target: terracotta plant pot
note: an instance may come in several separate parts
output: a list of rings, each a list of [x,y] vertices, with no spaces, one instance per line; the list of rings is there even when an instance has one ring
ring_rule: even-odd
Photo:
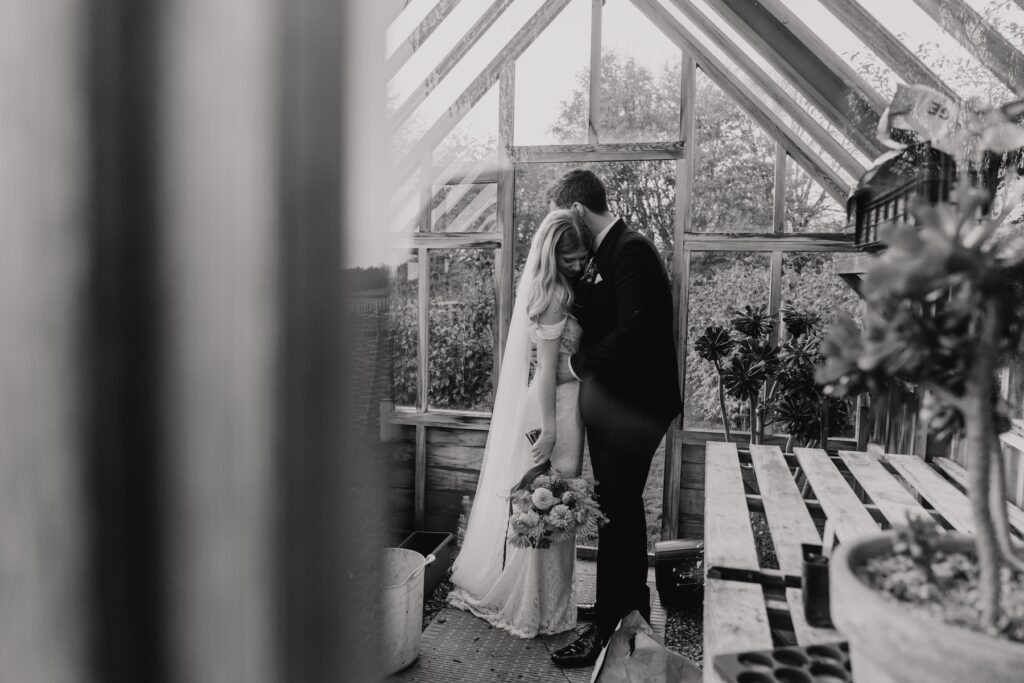
[[[849,642],[853,675],[856,680],[877,683],[960,683],[964,681],[985,681],[989,683],[1019,683],[1024,675],[1024,644],[1012,642],[921,617],[887,600],[856,577],[853,570],[872,558],[888,552],[896,536],[887,532],[840,546],[830,561],[831,617],[837,629]],[[960,534],[948,533],[938,543],[938,547],[946,552],[973,551],[973,538]]]

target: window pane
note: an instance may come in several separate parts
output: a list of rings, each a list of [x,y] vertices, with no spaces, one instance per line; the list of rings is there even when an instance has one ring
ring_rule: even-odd
[[[602,143],[678,140],[681,93],[681,51],[630,2],[613,2],[604,4],[602,15],[602,63],[600,109],[598,127]]]
[[[489,232],[494,231],[496,223],[497,184],[457,184],[434,187],[431,227],[433,232]]]
[[[698,69],[696,87],[696,144],[698,148],[694,173],[693,230],[697,232],[736,233],[765,233],[773,231],[773,201],[775,144],[745,112]]]
[[[822,324],[826,328],[842,315],[860,320],[860,299],[850,286],[835,273],[834,254],[825,252],[790,252],[783,255],[782,282],[782,302],[791,304],[797,308],[820,315]]]
[[[497,163],[498,88],[495,84],[487,93],[445,137],[433,151],[432,163],[435,169],[443,176],[451,166],[475,162]]]
[[[389,308],[391,315],[391,330],[392,338],[391,349],[393,373],[393,397],[396,405],[410,407],[417,405],[418,309],[418,288],[419,266],[416,251],[405,252],[405,261],[397,265],[390,280],[390,291]]]
[[[536,39],[516,61],[514,123],[514,141],[516,145],[534,145],[587,142],[588,137],[589,79],[591,3],[578,0],[569,4]]]
[[[770,254],[754,252],[691,252],[687,328],[686,382],[684,412],[684,427],[688,429],[722,430],[722,422],[718,388],[719,377],[713,363],[703,359],[695,352],[694,343],[707,327],[715,325],[728,329],[735,310],[748,306],[768,305]],[[738,430],[749,430],[749,407],[726,395],[726,409],[729,414],[731,428]]]
[[[515,205],[516,251],[515,258],[517,283],[529,249],[530,241],[543,218],[548,213],[548,203],[545,198],[548,188],[565,173],[575,168],[589,169],[598,175],[606,185],[611,213],[624,218],[629,225],[652,239],[663,258],[670,275],[674,240],[675,192],[675,163],[671,161],[625,161],[619,162],[539,164],[521,164],[516,170]]]
[[[842,233],[846,231],[846,210],[841,206],[789,156],[787,156],[785,223],[785,232],[796,233]]]
[[[496,327],[495,322],[496,299],[494,251],[489,249],[430,250],[430,290],[429,313],[430,339],[429,406],[435,408],[487,411],[492,407],[492,383]]]
[[[851,317],[860,322],[860,300],[852,288],[835,273],[834,260],[836,255],[820,252],[792,252],[783,254],[781,298],[783,305],[790,304],[799,311],[820,316],[820,330],[824,333],[841,316]],[[852,438],[855,434],[855,400],[849,399],[839,403],[833,403],[829,415],[829,436]]]

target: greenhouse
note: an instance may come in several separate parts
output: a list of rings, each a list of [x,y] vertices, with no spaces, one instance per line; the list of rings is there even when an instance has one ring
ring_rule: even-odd
[[[900,527],[917,511],[946,529],[973,532],[968,500],[969,432],[936,418],[950,389],[908,360],[835,375],[840,340],[833,328],[894,336],[875,320],[880,294],[873,266],[897,255],[886,243],[887,226],[919,225],[918,205],[957,205],[962,187],[988,192],[973,220],[1001,220],[1000,235],[1019,235],[1024,222],[1019,202],[1024,8],[1013,2],[656,0],[498,2],[409,2],[388,27],[388,106],[396,188],[390,200],[393,262],[388,298],[392,391],[382,402],[379,433],[388,446],[389,526],[394,541],[450,535],[456,557],[473,517],[474,497],[490,491],[479,475],[496,428],[495,398],[518,291],[534,236],[552,208],[550,188],[576,168],[592,172],[606,188],[608,215],[644,236],[657,252],[670,286],[681,408],[654,454],[643,491],[653,610],[645,615],[652,637],[704,669],[704,680],[747,680],[726,653],[788,647],[806,662],[829,664],[805,649],[855,639],[832,622],[808,624],[805,543],[826,554],[862,535]],[[491,634],[501,621],[446,596],[453,584],[428,581],[423,652],[396,680],[504,680],[520,666],[538,680],[564,680],[558,652],[572,637],[546,636],[539,655],[526,654],[515,639]],[[1012,539],[1023,498],[1019,348],[999,352],[999,450]],[[593,573],[601,574],[599,533],[577,532],[577,589],[593,600]],[[703,601],[680,601],[659,571],[702,562]],[[983,139],[1005,136],[1003,143],[973,148],[969,159],[953,148],[970,126]],[[607,662],[593,670],[594,680],[631,680]],[[489,645],[465,652],[464,628],[473,639],[483,628]],[[701,672],[675,667],[672,680],[697,680]],[[596,477],[591,452],[583,457],[583,478]],[[475,670],[489,661],[502,663],[501,674]],[[583,411],[588,442],[600,436]],[[931,329],[944,319],[932,310]]]

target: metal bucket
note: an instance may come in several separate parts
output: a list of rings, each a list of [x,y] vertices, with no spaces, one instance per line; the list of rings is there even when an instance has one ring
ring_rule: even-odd
[[[382,625],[381,642],[382,672],[386,675],[399,671],[412,663],[419,654],[423,609],[423,577],[425,566],[434,561],[434,555],[429,555],[425,558],[416,551],[399,548],[388,548],[383,550],[382,575]]]

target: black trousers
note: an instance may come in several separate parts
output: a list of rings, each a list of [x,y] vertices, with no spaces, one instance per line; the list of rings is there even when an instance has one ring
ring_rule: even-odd
[[[597,625],[608,632],[614,629],[620,619],[634,609],[649,617],[649,590],[647,586],[647,528],[643,493],[654,454],[668,426],[631,429],[605,429],[587,426],[588,447],[597,485],[596,491],[601,508],[610,521],[600,528],[597,568]]]

